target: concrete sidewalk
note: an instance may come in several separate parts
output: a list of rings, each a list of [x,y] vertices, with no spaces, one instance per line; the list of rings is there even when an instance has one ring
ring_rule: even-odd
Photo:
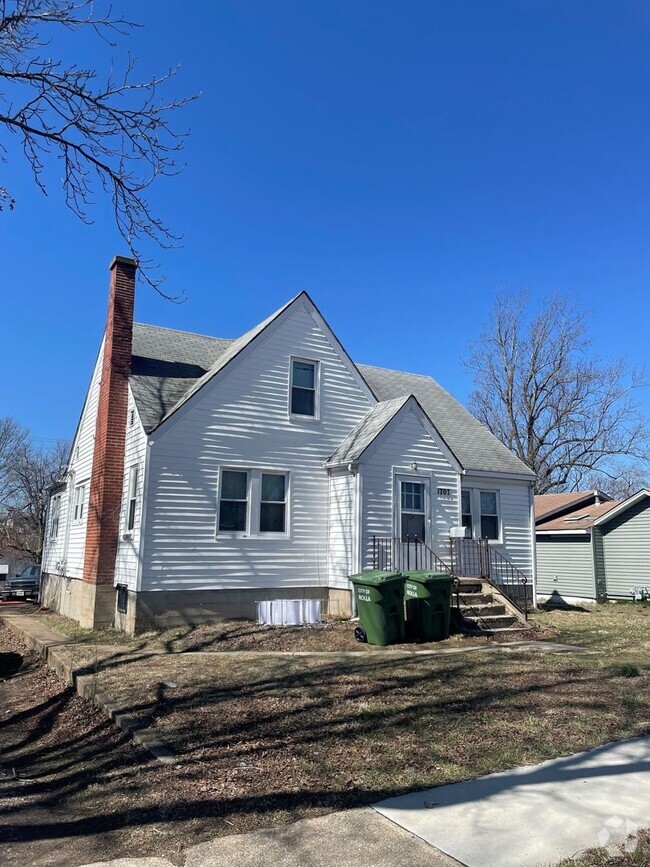
[[[650,825],[650,738],[639,738],[606,745],[591,751],[564,758],[387,800],[371,807],[336,813],[273,829],[220,838],[186,849],[185,867],[362,867],[498,867],[547,867],[592,847],[623,844],[630,833]],[[83,867],[174,867],[166,858],[130,858],[92,864]]]
[[[470,867],[535,867],[550,865],[590,848],[624,843],[628,835],[636,830],[650,826],[650,737],[608,744],[588,752],[491,775],[464,783],[449,785],[384,801],[374,807],[382,815]]]

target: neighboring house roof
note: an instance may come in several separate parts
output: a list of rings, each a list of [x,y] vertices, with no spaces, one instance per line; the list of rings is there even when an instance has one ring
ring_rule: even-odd
[[[642,500],[646,498],[650,498],[650,489],[643,489],[625,500],[618,503],[613,504],[614,507],[605,514],[597,518],[594,523],[599,526],[607,522]]]
[[[381,401],[371,408],[367,414],[355,427],[342,442],[327,462],[330,466],[345,464],[357,461],[388,423],[404,405],[409,399],[409,395],[386,401]]]
[[[150,433],[209,379],[219,371],[296,299],[292,299],[288,304],[237,340],[215,338],[135,323],[133,330],[133,362],[130,380],[133,394],[145,431]],[[355,366],[380,403],[400,399],[402,403],[410,395],[414,395],[433,425],[466,471],[523,475],[534,478],[532,471],[436,382],[430,377],[363,365]]]
[[[536,532],[556,532],[560,531],[568,533],[591,528],[595,522],[619,505],[618,501],[613,500],[598,504],[593,503],[586,505],[579,506],[566,514],[556,517],[552,517],[536,524]]]
[[[581,504],[593,503],[598,499],[603,502],[611,502],[611,497],[598,490],[588,490],[590,491],[538,495],[534,496],[535,519],[537,523],[546,520],[552,516],[565,511],[569,511]]]

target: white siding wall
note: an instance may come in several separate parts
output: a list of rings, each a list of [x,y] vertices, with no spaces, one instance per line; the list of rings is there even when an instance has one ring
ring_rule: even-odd
[[[542,596],[551,596],[554,592],[563,597],[570,597],[590,599],[595,598],[595,582],[591,538],[590,534],[576,536],[564,535],[551,536],[541,535],[537,536],[537,593]]]
[[[431,486],[431,540],[433,549],[443,560],[448,561],[449,547],[449,529],[459,523],[458,474],[414,412],[408,409],[404,414],[398,414],[367,458],[359,463],[362,476],[362,538],[363,568],[372,567],[372,535],[379,537],[393,537],[396,531],[394,513],[394,472],[410,476],[416,482],[423,481]],[[437,498],[437,487],[450,489],[450,497]],[[417,471],[409,469],[412,462],[417,464]]]
[[[83,578],[86,526],[87,519],[98,403],[103,355],[103,341],[100,350],[91,381],[77,432],[73,442],[67,474],[67,488],[62,499],[61,513],[62,517],[61,528],[56,544],[51,549],[47,546],[44,558],[43,572],[59,573],[56,564],[60,562],[64,564],[60,572],[68,577]],[[86,496],[83,520],[74,521],[73,508],[76,486],[81,483],[86,483]]]
[[[357,571],[356,553],[357,547],[358,522],[356,488],[356,475],[345,469],[335,469],[330,474],[329,519],[328,572],[330,586],[348,587],[348,578]]]
[[[137,590],[138,563],[143,497],[145,456],[147,447],[147,438],[143,428],[129,386],[125,448],[124,477],[114,584],[125,584],[132,590]],[[127,531],[128,493],[130,470],[134,466],[138,467],[137,496],[135,514],[135,525],[130,539],[123,538]],[[131,411],[134,411],[134,425],[130,424]]]
[[[163,427],[150,449],[141,590],[272,588],[328,585],[327,566],[329,479],[323,464],[370,407],[370,401],[345,366],[328,339],[302,304],[296,304],[264,333],[249,353],[244,353],[221,374],[204,387],[167,427]],[[219,466],[287,470],[291,473],[289,513],[290,537],[233,539],[215,536]],[[321,421],[289,421],[288,412],[289,355],[295,355],[320,362]]]
[[[48,516],[45,534],[43,555],[41,564],[43,573],[59,574],[59,565],[62,561],[64,556],[66,532],[68,516],[69,487],[55,494],[60,497],[59,525],[56,539],[51,539],[51,501],[48,507]]]
[[[529,482],[498,480],[468,474],[462,478],[462,488],[478,488],[482,490],[499,492],[500,513],[502,532],[502,543],[494,546],[532,581],[533,571],[533,545],[531,533],[530,486]]]

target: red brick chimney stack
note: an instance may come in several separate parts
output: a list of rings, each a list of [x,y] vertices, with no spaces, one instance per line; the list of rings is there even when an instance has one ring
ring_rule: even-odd
[[[119,529],[120,512],[123,484],[125,438],[128,396],[128,378],[131,366],[136,260],[116,255],[110,265],[110,287],[95,435],[87,521],[83,582],[95,585],[112,585],[113,581]]]

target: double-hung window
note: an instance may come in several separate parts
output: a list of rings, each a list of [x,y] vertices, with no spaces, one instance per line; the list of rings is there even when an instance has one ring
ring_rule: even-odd
[[[288,526],[288,498],[289,476],[285,472],[258,470],[222,469],[219,499],[218,533],[226,535],[231,534],[250,536],[281,534],[287,534]]]
[[[259,521],[259,533],[286,533],[286,475],[274,473],[261,473],[261,491]]]
[[[480,537],[486,539],[495,540],[499,538],[498,498],[496,491],[480,491]]]
[[[246,532],[247,528],[249,489],[249,475],[247,471],[222,470],[218,527],[220,532]]]
[[[317,418],[318,414],[318,363],[299,359],[291,359],[290,402],[290,415]]]
[[[54,541],[58,536],[59,526],[60,510],[61,496],[59,494],[52,497],[50,505],[50,527],[49,538]]]
[[[74,494],[74,498],[73,517],[74,521],[82,521],[85,513],[86,493],[86,483],[76,486]]]
[[[462,526],[470,530],[470,536],[477,539],[486,539],[495,541],[500,539],[499,491],[480,490],[472,488],[461,491],[461,520]]]
[[[129,475],[127,497],[127,513],[126,528],[129,532],[133,530],[135,526],[135,520],[137,497],[138,475],[138,466],[132,466],[129,471]]]
[[[470,535],[472,535],[473,525],[472,516],[471,491],[467,490],[463,490],[461,493],[461,511],[462,527],[470,529]]]

